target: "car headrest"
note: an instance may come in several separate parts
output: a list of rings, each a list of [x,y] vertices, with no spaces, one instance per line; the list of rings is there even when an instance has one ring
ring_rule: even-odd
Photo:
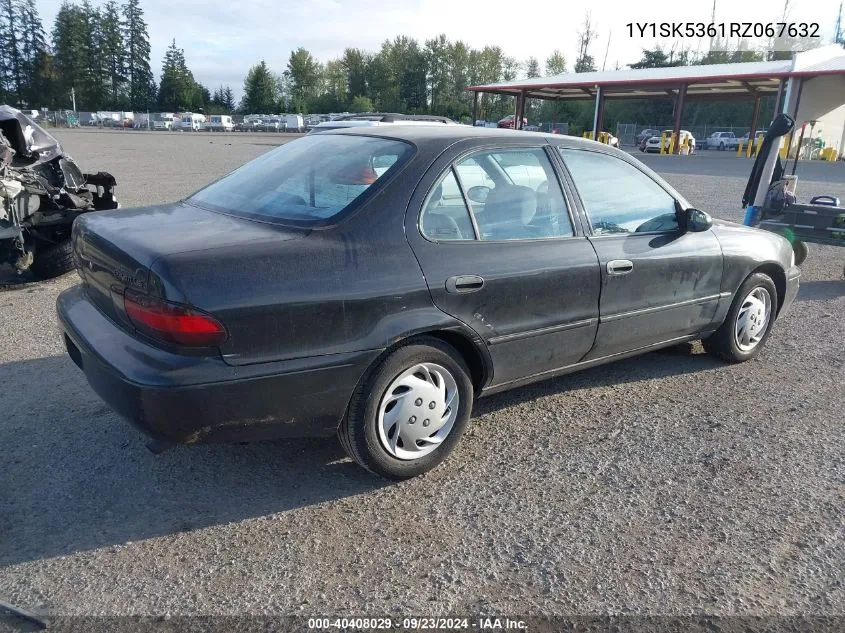
[[[510,223],[520,223],[527,226],[535,216],[537,208],[537,194],[531,187],[515,185],[499,185],[492,189],[489,193],[485,203],[485,217],[487,222],[491,224]]]

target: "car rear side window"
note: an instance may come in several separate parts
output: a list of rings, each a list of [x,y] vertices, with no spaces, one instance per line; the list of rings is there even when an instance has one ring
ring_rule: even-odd
[[[400,168],[413,152],[411,144],[396,140],[362,136],[330,134],[319,134],[292,141],[252,161],[196,193],[187,201],[234,215],[266,221],[304,225],[324,224],[363,199],[388,174]]]
[[[441,179],[431,192],[424,206],[421,218],[421,230],[426,237],[435,241],[460,240],[475,240],[475,234],[470,214],[453,169],[450,169]]]
[[[632,165],[616,157],[596,152],[581,150],[560,149],[560,153],[573,177],[576,187],[589,217],[594,234],[598,235],[678,231],[675,199],[651,178]]]
[[[548,157],[542,148],[484,150],[470,155],[457,162],[441,179],[424,205],[421,223],[423,234],[433,240],[456,239],[478,239],[488,241],[568,237],[574,235],[565,199]]]

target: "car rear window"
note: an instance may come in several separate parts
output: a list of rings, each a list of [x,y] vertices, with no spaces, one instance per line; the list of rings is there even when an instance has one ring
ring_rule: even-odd
[[[319,134],[292,141],[248,163],[193,195],[188,202],[233,215],[272,222],[310,226],[329,223],[345,210],[349,210],[377,188],[385,176],[400,168],[413,152],[413,146],[401,141],[371,137],[331,134]]]

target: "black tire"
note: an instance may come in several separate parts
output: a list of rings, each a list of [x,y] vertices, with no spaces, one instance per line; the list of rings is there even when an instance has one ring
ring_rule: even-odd
[[[809,249],[808,245],[804,241],[797,240],[792,242],[792,246],[795,258],[795,264],[799,266],[805,261],[809,253]]]
[[[757,272],[751,275],[745,280],[736,293],[729,311],[724,321],[717,331],[707,338],[702,340],[703,347],[709,353],[731,363],[743,362],[754,358],[761,350],[770,336],[776,316],[779,299],[776,288],[772,280],[767,274]],[[765,332],[757,344],[751,350],[743,350],[738,346],[734,333],[737,317],[744,300],[752,291],[760,286],[768,292],[771,299],[770,313]]]
[[[30,268],[35,277],[39,280],[45,280],[57,277],[73,270],[75,266],[73,252],[73,246],[70,237],[69,237],[55,244],[51,244],[45,248],[36,251],[33,262]]]
[[[410,478],[431,470],[446,458],[460,439],[468,423],[472,408],[474,393],[469,371],[464,361],[454,348],[438,339],[430,337],[419,337],[395,349],[370,370],[352,396],[347,413],[338,429],[339,441],[350,458],[365,469],[388,478],[399,480]],[[428,454],[413,460],[403,460],[391,455],[382,444],[378,432],[378,410],[381,400],[392,381],[404,371],[421,362],[436,363],[449,371],[456,382],[459,401],[458,412],[452,429],[440,445]]]

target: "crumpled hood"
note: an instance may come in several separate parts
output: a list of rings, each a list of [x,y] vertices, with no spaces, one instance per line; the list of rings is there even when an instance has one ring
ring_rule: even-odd
[[[9,144],[18,156],[35,160],[28,165],[33,166],[50,161],[63,155],[62,147],[58,140],[42,128],[33,120],[21,111],[6,105],[0,105],[0,127]]]

